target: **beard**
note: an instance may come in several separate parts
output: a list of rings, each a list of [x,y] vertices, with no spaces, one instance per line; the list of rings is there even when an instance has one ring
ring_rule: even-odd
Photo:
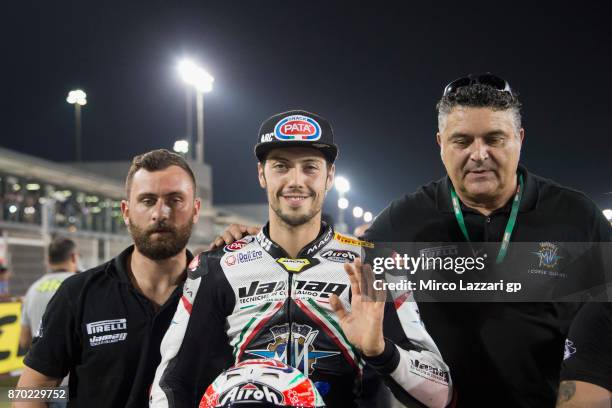
[[[295,227],[303,225],[307,223],[315,217],[321,211],[322,205],[318,199],[318,195],[310,189],[307,195],[313,197],[313,203],[312,205],[305,214],[293,214],[288,211],[284,212],[280,204],[280,191],[277,195],[275,200],[270,200],[270,206],[274,212],[282,222],[292,227]],[[297,193],[306,194],[299,191],[294,191]]]
[[[308,213],[304,214],[293,215],[284,213],[279,207],[273,206],[272,207],[273,210],[280,219],[286,224],[292,227],[295,227],[306,224],[320,212],[320,207],[319,209],[313,208]]]
[[[152,260],[161,260],[170,258],[180,253],[186,246],[191,234],[193,223],[191,219],[185,225],[178,227],[171,226],[164,222],[159,222],[148,228],[142,228],[134,224],[130,223],[128,228],[134,242],[135,246],[143,255]],[[151,236],[157,232],[164,232],[163,236],[153,240]]]

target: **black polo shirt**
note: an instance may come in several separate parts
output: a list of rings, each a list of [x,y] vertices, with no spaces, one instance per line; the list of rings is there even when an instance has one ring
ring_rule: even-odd
[[[582,308],[572,323],[568,337],[566,341],[563,366],[561,374],[561,380],[568,381],[581,381],[594,384],[604,388],[612,392],[612,303],[589,303]]]
[[[148,403],[148,392],[161,357],[159,352],[161,340],[172,319],[182,292],[182,284],[177,287],[165,304],[157,310],[151,302],[131,284],[127,271],[127,263],[133,250],[131,246],[114,259],[93,269],[76,275],[65,280],[49,303],[42,320],[41,337],[36,337],[24,361],[27,366],[47,376],[61,378],[69,374],[70,407],[146,407]],[[187,252],[188,264],[193,256]]]
[[[445,361],[449,365],[459,407],[495,406],[500,407],[554,407],[565,338],[572,318],[580,307],[580,303],[478,303],[422,302],[419,306],[424,324],[438,346]],[[610,226],[597,206],[582,193],[563,187],[553,181],[531,174],[523,166],[518,167],[524,179],[524,191],[510,245],[514,242],[531,243],[537,253],[539,244],[549,242],[591,242],[610,241]],[[393,202],[379,215],[366,235],[366,239],[375,242],[466,242],[452,209],[449,178],[445,177]],[[462,209],[469,236],[473,242],[501,242],[510,213],[511,203],[486,216],[463,205]],[[534,274],[529,279],[542,279],[540,275]]]

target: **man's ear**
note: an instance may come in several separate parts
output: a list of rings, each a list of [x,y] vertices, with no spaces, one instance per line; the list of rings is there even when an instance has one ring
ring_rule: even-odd
[[[260,162],[259,161],[257,165],[258,173],[258,177],[261,188],[265,189],[267,186],[264,170],[265,162],[264,163]]]
[[[125,226],[129,226],[129,204],[127,200],[122,200],[121,203],[121,210]]]
[[[194,203],[194,212],[192,220],[193,220],[193,224],[197,224],[199,218],[201,207],[201,199],[196,197]]]
[[[524,128],[521,128],[519,132],[519,136],[521,143],[522,144],[524,140],[525,132]]]
[[[437,144],[441,147],[441,136],[439,130],[436,134],[436,140]]]
[[[328,193],[332,188],[334,183],[335,177],[335,164],[331,164],[331,166],[328,172],[327,171],[326,190]]]

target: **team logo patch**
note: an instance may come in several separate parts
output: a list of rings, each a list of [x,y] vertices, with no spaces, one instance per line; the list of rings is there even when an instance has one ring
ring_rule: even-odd
[[[314,370],[314,364],[320,359],[330,357],[339,354],[339,351],[321,351],[314,348],[314,341],[320,332],[307,325],[301,325],[294,322],[291,329],[292,353],[296,361],[295,367],[308,377]],[[256,350],[247,350],[247,353],[264,358],[277,359],[287,364],[287,344],[289,340],[289,323],[269,328],[274,337],[273,342],[269,343],[266,349]]]
[[[566,339],[565,343],[564,354],[564,360],[568,359],[569,358],[574,354],[575,354],[577,350],[574,344],[571,340],[567,339]]]
[[[557,245],[550,242],[540,242],[540,250],[532,253],[539,258],[539,268],[552,269],[556,267],[561,257],[557,253],[559,248]]]
[[[355,238],[349,237],[336,232],[334,236],[334,239],[344,244],[348,244],[351,245],[364,247],[369,248],[374,248],[374,244],[370,242],[359,240]]]
[[[267,302],[272,301],[283,300],[287,297],[286,284],[286,280],[273,282],[266,282],[254,281],[249,284],[249,286],[240,287],[238,291],[239,304],[243,304],[255,302]]]
[[[261,143],[269,142],[273,141],[274,135],[274,133],[267,133],[261,135],[260,140]]]
[[[265,402],[276,405],[280,405],[284,404],[284,395],[279,391],[265,384],[253,381],[245,383],[239,384],[219,396],[219,406],[224,406],[230,403],[239,402],[252,403]]]
[[[336,262],[343,263],[353,262],[359,255],[354,252],[346,250],[333,249],[329,249],[324,251],[320,255],[321,257],[330,261]]]
[[[256,237],[257,241],[260,245],[263,248],[267,251],[271,251],[270,250],[272,246],[272,241],[269,240],[265,235],[262,228]]]
[[[288,272],[298,273],[308,269],[318,263],[316,259],[309,259],[301,258],[303,259],[296,258],[298,259],[286,258],[279,258],[275,260]]]
[[[235,266],[233,265],[249,262],[263,258],[263,250],[250,250],[243,253],[241,252],[228,254],[225,258],[225,262],[227,266]]]
[[[98,346],[104,344],[108,344],[115,343],[126,340],[127,336],[127,320],[124,318],[118,319],[106,320],[88,323],[86,325],[87,334],[91,336],[89,339],[90,343],[90,346]]]
[[[253,241],[253,237],[251,236],[247,236],[243,238],[225,246],[224,249],[225,252],[234,252],[239,250],[243,248],[251,242]]]
[[[330,228],[325,236],[325,237],[308,248],[306,254],[309,256],[325,246],[331,239],[333,230]]]
[[[233,255],[230,255],[225,258],[225,262],[227,266],[232,266],[236,264],[237,260],[236,256],[232,254]]]
[[[410,370],[416,374],[429,380],[435,382],[440,383],[446,385],[449,383],[449,375],[448,371],[443,370],[439,368],[432,366],[418,360],[410,360]]]
[[[325,282],[310,280],[312,281],[307,281],[295,280],[294,294],[295,296],[304,297],[306,296],[315,298],[328,299],[333,294],[340,296],[348,286],[347,284],[331,282]]]
[[[280,120],[276,125],[274,129],[274,135],[278,140],[285,141],[303,140],[304,141],[315,141],[320,139],[321,135],[321,129],[319,124],[312,118],[302,115],[293,115]]]

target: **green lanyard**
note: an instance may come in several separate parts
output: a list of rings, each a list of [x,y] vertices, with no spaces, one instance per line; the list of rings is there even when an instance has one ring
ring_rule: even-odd
[[[498,255],[495,262],[498,264],[502,262],[506,256],[509,245],[512,232],[515,226],[519,207],[524,187],[523,177],[519,174],[519,186],[517,187],[517,191],[514,197],[510,215],[508,222],[506,226],[502,241]],[[459,199],[451,182],[450,189],[451,199],[455,215],[460,228],[467,241],[470,242],[470,240],[461,209]]]

